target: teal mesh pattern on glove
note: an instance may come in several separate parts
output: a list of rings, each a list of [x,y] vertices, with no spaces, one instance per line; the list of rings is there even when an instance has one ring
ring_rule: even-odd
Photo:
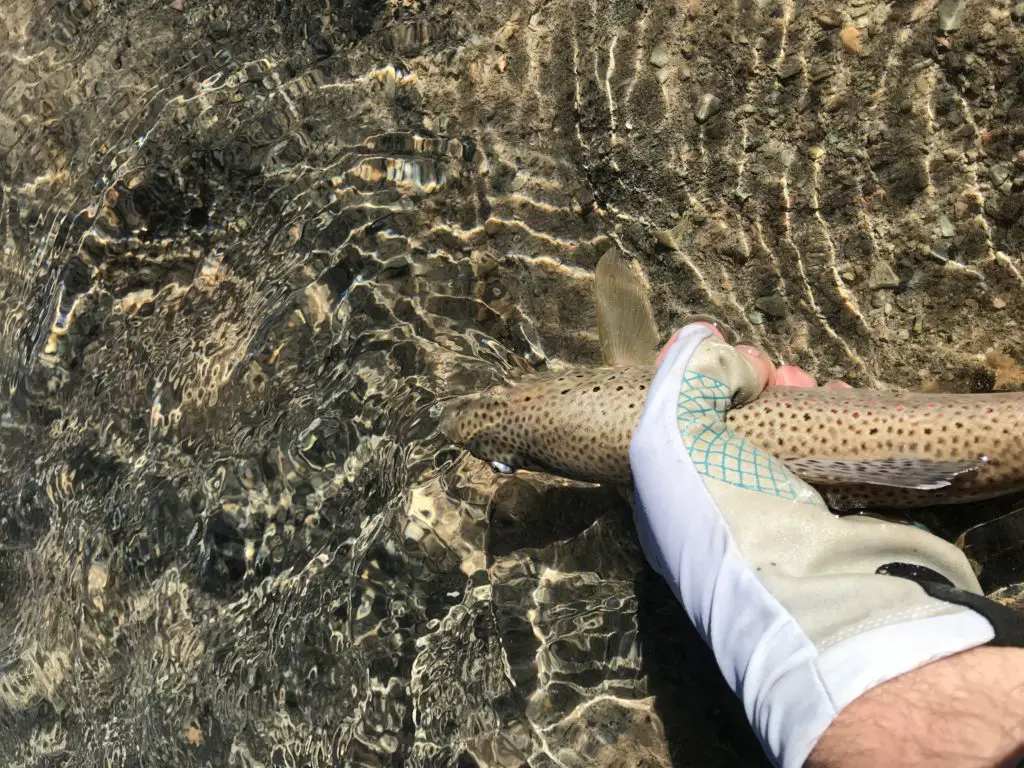
[[[731,401],[731,392],[725,383],[704,374],[688,371],[684,375],[678,398],[677,419],[679,431],[687,451],[698,473],[738,487],[774,495],[780,498],[814,504],[818,501],[812,494],[808,494],[803,482],[790,473],[781,461],[726,427],[724,417]]]

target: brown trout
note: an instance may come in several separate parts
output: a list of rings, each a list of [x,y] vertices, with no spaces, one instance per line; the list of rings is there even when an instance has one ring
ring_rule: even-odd
[[[969,395],[883,392],[875,390],[769,387],[752,403],[729,410],[726,419],[732,429],[784,461],[791,470],[817,488],[834,510],[877,507],[906,508],[980,500],[1024,490],[1024,392]],[[629,485],[629,444],[639,419],[654,370],[652,366],[623,366],[527,376],[507,387],[498,387],[452,405],[442,415],[441,430],[449,439],[504,473],[530,469],[584,482]]]
[[[727,411],[728,426],[784,461],[791,470],[817,488],[833,509],[921,507],[987,499],[1024,490],[1024,393],[960,394],[895,393],[862,389],[770,387],[751,403]],[[612,248],[601,257],[594,275],[598,326],[606,367],[533,375],[451,404],[441,416],[441,430],[448,438],[499,471],[533,470],[587,482],[627,485],[631,482],[628,451],[653,375],[659,337],[642,275]]]

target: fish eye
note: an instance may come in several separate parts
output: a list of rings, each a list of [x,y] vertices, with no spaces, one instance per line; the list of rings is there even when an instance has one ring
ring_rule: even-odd
[[[489,463],[494,470],[501,474],[509,475],[514,474],[514,470],[508,465],[492,459]]]

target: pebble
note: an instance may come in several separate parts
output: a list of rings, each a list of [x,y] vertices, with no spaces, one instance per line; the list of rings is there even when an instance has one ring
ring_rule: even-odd
[[[966,3],[966,0],[940,0],[938,8],[939,22],[940,29],[945,32],[954,31],[962,27]]]
[[[992,298],[991,303],[993,307],[997,310],[1001,310],[1005,308],[1007,304],[1006,300],[1001,297],[997,296]]]
[[[771,295],[758,298],[755,302],[755,307],[767,316],[771,318],[778,319],[785,318],[788,314],[788,307],[784,297],[778,294]]]
[[[855,272],[851,269],[845,269],[841,274],[842,279],[846,282],[849,283],[855,282],[857,276]]]
[[[986,200],[984,206],[985,213],[1003,226],[1010,226],[1016,223],[1024,213],[1024,197],[1018,195],[1004,198],[989,196]]]
[[[695,113],[695,117],[699,123],[702,123],[721,110],[721,101],[714,95],[706,92],[698,101]]]
[[[949,239],[955,235],[955,229],[952,222],[949,217],[942,215],[939,220],[939,226],[942,236]]]
[[[747,317],[748,321],[753,325],[762,325],[765,320],[764,314],[755,309],[748,312]]]
[[[1014,21],[1019,22],[1024,22],[1024,2],[1016,4],[1011,11],[1011,16]]]
[[[885,304],[885,300],[881,293],[876,292],[871,295],[870,299],[870,303],[873,308],[878,309],[882,308]]]
[[[861,53],[863,49],[861,41],[862,31],[854,26],[847,26],[841,30],[839,35],[842,45],[849,51],[855,53]]]
[[[799,57],[795,56],[787,56],[786,58],[778,68],[777,75],[780,80],[787,80],[799,74],[802,70],[802,63]]]
[[[854,5],[849,8],[849,13],[852,18],[859,18],[868,15],[872,9],[872,5],[869,3],[862,3]]]
[[[885,288],[895,288],[899,286],[900,281],[898,276],[889,264],[879,260],[872,268],[868,278],[868,285],[870,289],[875,290]]]
[[[811,66],[809,77],[811,81],[816,83],[829,78],[834,74],[834,68],[823,62],[818,62]]]
[[[818,145],[814,145],[809,148],[807,152],[809,159],[816,160],[821,158],[824,156],[825,152],[824,148]]]
[[[679,250],[682,243],[689,228],[686,222],[681,222],[669,229],[657,230],[654,234],[659,243],[672,250]]]
[[[660,42],[655,45],[650,54],[649,59],[650,64],[658,68],[664,67],[669,62],[669,52],[664,43]]]
[[[994,186],[998,188],[1002,186],[1006,180],[1011,176],[1011,169],[1007,166],[1003,164],[998,164],[990,167],[989,174]]]

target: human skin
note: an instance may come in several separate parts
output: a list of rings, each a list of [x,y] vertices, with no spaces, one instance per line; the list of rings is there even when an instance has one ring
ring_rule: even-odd
[[[929,663],[869,690],[844,709],[819,740],[806,763],[807,768],[874,768],[891,765],[906,768],[1014,768],[1024,757],[1024,649],[982,646]]]
[[[843,709],[823,735],[807,760],[806,768],[877,768],[881,766],[899,766],[903,768],[1014,768],[1024,757],[1024,649],[982,646],[934,661],[872,688]],[[760,385],[817,387],[813,376],[795,366],[776,366],[762,350],[746,344],[735,348],[749,360],[758,373]],[[832,381],[824,387],[849,387],[844,382]],[[671,339],[658,356],[658,364],[671,344]],[[723,336],[710,326],[720,340]]]

